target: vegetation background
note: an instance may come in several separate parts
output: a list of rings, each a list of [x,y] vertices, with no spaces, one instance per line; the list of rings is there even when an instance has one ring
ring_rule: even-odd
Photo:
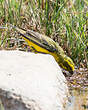
[[[45,34],[50,37],[54,40],[58,42],[59,44],[64,50],[73,60],[74,61],[76,66],[81,67],[88,67],[88,1],[86,0],[0,0],[0,26],[7,26],[7,23],[10,23],[19,27],[26,29],[31,29],[40,33]],[[18,49],[23,48],[26,50],[28,50],[27,44],[25,44],[23,40],[18,38],[17,35],[17,33],[12,30],[4,29],[5,30],[0,30],[0,45],[1,49]]]

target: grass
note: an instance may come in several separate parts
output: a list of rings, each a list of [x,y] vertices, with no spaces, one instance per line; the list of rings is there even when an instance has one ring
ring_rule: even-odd
[[[20,1],[14,0],[0,0],[0,25],[6,25],[6,23],[11,23],[20,27],[28,29],[31,29],[47,35],[59,43],[66,52],[73,60],[77,66],[82,67],[88,67],[88,7],[88,1],[86,0],[74,0],[76,1],[70,0],[46,0],[46,3],[45,0],[18,0]],[[7,31],[3,30],[5,31],[0,31],[1,47],[6,47],[6,43],[9,47],[9,42],[7,42],[8,38],[14,37],[14,33],[12,30],[10,33],[8,29]],[[4,37],[4,38],[2,37],[3,35]]]

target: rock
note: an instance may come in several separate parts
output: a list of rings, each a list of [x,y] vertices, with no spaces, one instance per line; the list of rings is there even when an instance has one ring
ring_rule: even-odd
[[[4,105],[5,110],[61,110],[63,109],[63,105],[66,101],[68,93],[68,88],[66,82],[66,80],[60,68],[51,55],[37,54],[32,53],[28,52],[14,51],[0,51],[0,96],[2,103],[3,107]]]

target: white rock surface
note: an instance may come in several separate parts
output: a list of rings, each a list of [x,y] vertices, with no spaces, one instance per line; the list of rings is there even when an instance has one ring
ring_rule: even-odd
[[[63,104],[65,101],[64,99],[66,98],[68,93],[68,89],[66,84],[66,80],[60,68],[51,55],[37,54],[25,52],[17,51],[0,51],[0,97],[5,108],[5,110],[62,110],[63,108]]]

